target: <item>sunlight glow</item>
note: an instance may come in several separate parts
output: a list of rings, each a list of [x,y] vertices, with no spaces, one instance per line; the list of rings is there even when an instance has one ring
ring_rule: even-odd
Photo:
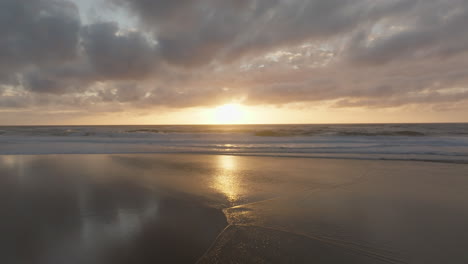
[[[242,105],[236,104],[225,104],[214,109],[213,123],[218,124],[242,124],[247,122],[247,115],[246,110]]]

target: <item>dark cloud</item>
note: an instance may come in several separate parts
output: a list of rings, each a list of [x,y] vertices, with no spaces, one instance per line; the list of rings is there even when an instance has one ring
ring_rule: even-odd
[[[0,75],[2,81],[11,82],[12,75],[16,75],[22,68],[32,65],[42,65],[58,63],[72,59],[76,56],[80,26],[79,16],[77,7],[70,2],[65,1],[45,0],[0,0]]]
[[[154,32],[160,42],[161,54],[168,62],[178,65],[186,66],[206,64],[214,60],[229,61],[235,60],[245,54],[262,53],[272,49],[306,41],[323,40],[354,31],[364,25],[371,26],[389,15],[395,16],[408,11],[415,6],[416,1],[408,0],[375,1],[363,0],[354,1],[340,0],[263,0],[223,1],[210,0],[160,1],[136,0],[113,0],[129,8],[140,17],[143,24]]]
[[[88,85],[93,82],[93,79],[96,75],[88,63],[78,60],[76,60],[71,62],[39,67],[30,68],[22,73],[22,85],[28,90],[37,93],[46,93],[59,94],[82,91],[86,90]]]
[[[185,66],[206,64],[216,60],[233,60],[244,54],[267,50],[287,44],[308,40],[328,37],[353,28],[361,21],[360,17],[365,11],[364,1],[353,2],[344,0],[284,1],[277,0],[233,1],[196,0],[192,1],[157,1],[135,0],[120,0],[119,3],[124,3],[140,16],[143,24],[152,29],[160,42],[161,54],[170,63]]]
[[[146,89],[135,82],[124,82],[122,83],[111,84],[111,87],[107,87],[103,89],[98,90],[98,94],[101,99],[106,102],[117,102],[121,103],[132,102],[138,101],[145,97],[148,92]]]
[[[416,1],[413,9],[407,10],[408,16],[403,18],[398,17],[399,21],[391,20],[396,28],[387,35],[380,36],[376,36],[375,40],[369,41],[370,33],[365,34],[361,33],[356,35],[351,44],[348,52],[353,61],[372,64],[381,64],[393,61],[400,61],[406,59],[412,60],[433,57],[443,58],[467,52],[468,50],[468,31],[466,26],[468,23],[468,1],[463,1],[455,0],[453,1]]]
[[[98,23],[85,26],[81,32],[81,51],[80,56],[73,61],[60,63],[46,67],[37,67],[32,70],[26,71],[23,75],[25,88],[38,93],[51,93],[62,94],[68,92],[81,92],[89,88],[87,87],[99,81],[132,80],[144,80],[149,74],[153,73],[159,61],[155,44],[153,44],[139,32],[129,32],[121,31],[116,23],[107,22],[109,23]]]
[[[87,56],[98,77],[105,80],[110,79],[134,79],[132,80],[144,79],[154,68],[158,60],[155,45],[150,43],[140,32],[121,32],[117,24],[109,22],[110,23],[100,23],[87,26],[83,29],[83,45]]]

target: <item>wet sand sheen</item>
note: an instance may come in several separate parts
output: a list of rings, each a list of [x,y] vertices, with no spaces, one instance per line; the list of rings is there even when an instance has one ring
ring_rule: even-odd
[[[466,263],[465,249],[468,244],[468,232],[463,228],[468,219],[468,195],[465,190],[468,186],[468,165],[435,163],[383,161],[332,160],[289,158],[244,157],[209,155],[96,155],[0,156],[0,232],[0,263],[193,263],[200,259],[200,263],[339,263],[345,261],[349,263]]]
[[[197,261],[227,224],[224,214],[218,209],[205,205],[201,200],[193,199],[174,190],[160,188],[156,185],[147,184],[140,174],[142,170],[116,165],[120,161],[111,157],[97,156],[35,156],[17,157],[0,157],[0,225],[0,263],[62,264],[69,263],[193,263]]]

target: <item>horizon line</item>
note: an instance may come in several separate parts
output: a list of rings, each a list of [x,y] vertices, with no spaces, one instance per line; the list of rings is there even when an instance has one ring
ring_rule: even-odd
[[[363,122],[347,123],[343,122],[343,123],[338,122],[336,123],[256,123],[234,124],[212,124],[208,123],[204,124],[189,124],[191,123],[183,124],[185,123],[177,124],[104,124],[100,125],[92,124],[59,124],[61,125],[56,124],[52,125],[38,124],[11,125],[0,125],[0,127],[26,127],[37,126],[48,127],[71,126],[237,126],[260,125],[374,125],[397,124],[468,124],[468,121],[461,122],[379,122],[367,123]]]

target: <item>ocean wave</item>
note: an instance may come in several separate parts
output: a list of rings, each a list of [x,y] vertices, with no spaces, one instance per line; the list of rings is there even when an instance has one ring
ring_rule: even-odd
[[[249,134],[260,137],[286,137],[309,136],[321,136],[325,135],[332,136],[334,135],[339,136],[426,136],[424,132],[406,130],[398,131],[352,131],[354,130],[346,131],[347,130],[341,131],[317,129],[306,130],[296,129],[269,129],[265,130],[251,129],[233,129],[229,130],[211,129],[176,130],[152,129],[136,129],[134,130],[127,130],[126,133],[155,134],[172,134],[170,133],[178,134],[182,133],[205,134]],[[462,134],[458,133],[456,134],[460,135]]]
[[[273,155],[334,157],[339,158],[348,157],[378,159],[395,159],[468,160],[468,124],[452,124],[448,125],[434,124],[387,124],[385,125],[249,125],[227,126],[81,126],[55,127],[0,127],[0,154],[79,154],[92,153],[96,154],[125,153],[181,153],[204,154],[256,155]]]
[[[170,126],[172,125],[149,126],[94,126],[72,127],[0,127],[0,136],[55,136],[68,137],[81,136],[120,137],[124,136],[137,137],[149,137],[164,134],[189,134],[198,135],[209,134],[232,135],[250,135],[258,137],[306,137],[329,136],[352,137],[374,137],[378,136],[399,137],[456,136],[468,137],[468,124],[384,124],[380,125],[192,125]]]
[[[125,131],[128,133],[162,133],[162,131],[155,129],[134,129],[136,130],[131,130]]]
[[[412,131],[404,130],[402,131],[387,131],[369,132],[365,132],[349,131],[351,132],[345,131],[339,132],[338,135],[345,136],[424,136],[427,134],[420,132],[416,131]]]

